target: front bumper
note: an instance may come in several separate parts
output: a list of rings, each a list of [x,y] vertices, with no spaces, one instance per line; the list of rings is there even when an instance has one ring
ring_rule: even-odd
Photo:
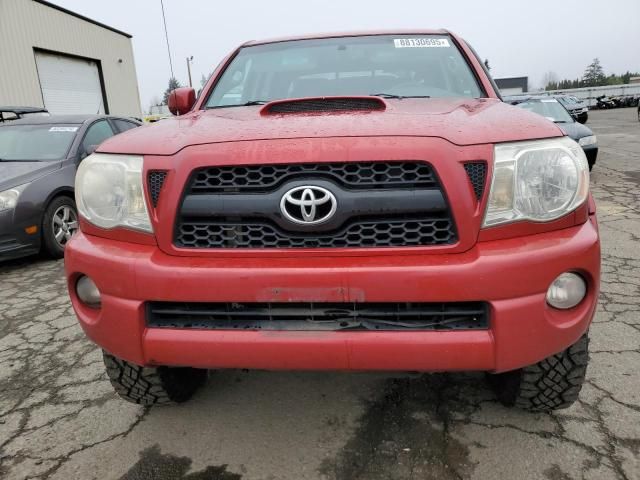
[[[181,257],[166,255],[158,247],[110,240],[78,233],[67,246],[65,265],[72,302],[86,335],[110,353],[139,365],[162,365],[222,368],[440,371],[463,370],[507,371],[534,363],[571,345],[588,329],[596,307],[600,269],[600,250],[595,217],[582,225],[527,237],[481,242],[467,252],[455,254],[349,257],[313,257],[247,258]],[[486,330],[434,331],[250,331],[147,328],[144,303],[151,300],[189,302],[436,302],[487,301],[490,306],[490,328]],[[588,295],[577,307],[562,312],[546,305],[545,291],[556,276],[567,270],[578,272],[588,281]],[[102,292],[102,309],[92,309],[78,301],[74,286],[81,273],[91,277]]]
[[[583,150],[587,159],[589,165],[592,166],[596,163],[598,152],[598,143],[591,145],[584,147],[583,146]]]
[[[24,222],[16,222],[14,219],[14,210],[0,211],[0,261],[21,257],[37,253],[40,249],[40,233],[32,235],[27,234],[22,227]]]

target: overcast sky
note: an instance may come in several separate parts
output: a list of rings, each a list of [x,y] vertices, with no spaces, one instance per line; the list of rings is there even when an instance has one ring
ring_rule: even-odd
[[[187,84],[186,57],[193,55],[193,83],[199,88],[201,75],[209,73],[228,52],[247,40],[294,34],[367,29],[420,28],[447,28],[459,34],[474,46],[482,58],[489,58],[493,77],[528,76],[531,87],[540,87],[546,72],[553,71],[561,78],[578,78],[595,56],[599,58],[607,74],[640,71],[640,0],[542,0],[523,2],[516,0],[449,0],[439,1],[417,0],[272,0],[164,0],[175,75],[182,84]],[[57,4],[133,35],[133,45],[142,107],[145,112],[154,96],[160,97],[167,85],[170,74],[159,0],[50,0]]]

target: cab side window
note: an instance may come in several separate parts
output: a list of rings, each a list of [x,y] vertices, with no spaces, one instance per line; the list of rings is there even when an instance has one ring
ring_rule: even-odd
[[[114,135],[114,132],[109,123],[105,120],[100,120],[89,127],[81,144],[81,156],[82,158],[92,151],[90,150],[96,147],[108,138]]]
[[[113,119],[112,121],[115,125],[119,132],[120,133],[124,132],[131,129],[138,127],[139,125],[133,122],[132,122],[125,120],[117,119]]]

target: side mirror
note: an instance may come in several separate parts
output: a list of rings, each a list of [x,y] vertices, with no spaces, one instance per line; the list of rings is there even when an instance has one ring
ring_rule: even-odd
[[[182,115],[190,111],[195,103],[196,99],[195,89],[187,87],[182,87],[171,91],[168,101],[168,108],[173,115]]]

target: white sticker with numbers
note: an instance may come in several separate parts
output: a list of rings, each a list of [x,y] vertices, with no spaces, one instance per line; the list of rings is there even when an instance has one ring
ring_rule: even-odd
[[[442,38],[404,38],[402,39],[394,39],[394,44],[395,48],[418,48],[441,47],[450,47],[449,40]]]
[[[52,127],[48,130],[51,132],[76,132],[78,129],[78,127]]]

